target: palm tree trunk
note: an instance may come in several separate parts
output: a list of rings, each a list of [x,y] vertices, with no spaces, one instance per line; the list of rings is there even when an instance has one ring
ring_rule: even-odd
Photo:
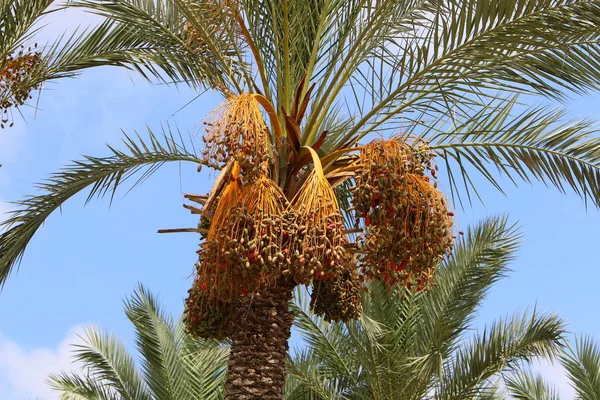
[[[232,341],[226,385],[225,400],[281,400],[285,381],[285,365],[289,339],[294,316],[289,309],[289,303],[291,299],[294,285],[288,282],[280,282],[277,286],[241,305],[236,312],[234,330],[230,337]]]

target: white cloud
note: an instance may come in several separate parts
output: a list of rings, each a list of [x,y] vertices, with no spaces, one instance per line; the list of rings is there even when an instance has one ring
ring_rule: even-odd
[[[565,369],[558,362],[552,363],[546,360],[540,360],[535,362],[532,367],[533,371],[540,373],[544,380],[555,387],[559,394],[561,399],[575,399],[575,391],[571,386]]]
[[[81,327],[75,327],[70,330],[62,341],[54,348],[39,348],[27,349],[16,342],[0,334],[0,398],[14,400],[26,400],[30,399],[49,400],[59,399],[57,393],[52,390],[47,383],[48,374],[64,371],[76,372],[82,370],[77,366],[72,365],[72,345],[83,342],[78,336],[84,331]]]

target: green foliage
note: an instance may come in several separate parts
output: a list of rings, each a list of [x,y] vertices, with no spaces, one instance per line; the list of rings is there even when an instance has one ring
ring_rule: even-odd
[[[49,381],[52,387],[59,392],[61,400],[151,400],[165,400],[169,399],[184,400],[217,400],[223,397],[224,381],[228,352],[228,348],[218,343],[193,338],[185,334],[180,320],[176,323],[160,309],[156,299],[141,285],[125,304],[125,310],[128,318],[135,327],[137,349],[141,357],[141,372],[137,367],[132,356],[117,338],[96,328],[88,328],[85,332],[83,345],[78,345],[75,350],[74,360],[84,367],[80,375],[63,373],[50,376]]]
[[[590,337],[585,336],[575,337],[575,344],[574,348],[570,348],[561,358],[561,363],[566,370],[578,397],[577,398],[583,400],[590,400],[600,398],[600,347],[598,343]]]
[[[193,146],[188,147],[180,134],[176,136],[167,127],[157,136],[148,128],[148,140],[143,140],[140,135],[129,136],[123,141],[127,151],[122,151],[109,146],[111,155],[103,158],[95,157],[86,157],[84,161],[78,161],[55,174],[37,187],[43,192],[15,203],[19,206],[0,226],[6,230],[0,234],[0,286],[2,286],[13,268],[19,261],[29,241],[51,213],[59,209],[69,199],[85,189],[90,188],[87,201],[110,194],[111,202],[114,197],[116,188],[125,181],[142,172],[135,186],[145,180],[163,164],[169,162],[190,161],[196,163],[202,163],[201,159],[194,153]]]
[[[35,23],[40,20],[40,18],[49,13],[48,9],[54,0],[0,0],[0,39],[0,66],[4,66],[4,59],[18,51],[20,47],[26,45],[32,40],[34,35],[38,31],[34,27]]]
[[[516,374],[507,376],[505,382],[508,390],[512,397],[518,400],[559,400],[558,393],[544,379],[541,375],[535,374],[528,370],[519,369]]]
[[[472,320],[481,302],[492,285],[506,273],[507,264],[514,256],[520,237],[513,226],[509,226],[505,218],[491,218],[470,230],[459,243],[453,256],[441,265],[431,291],[416,294],[398,290],[385,295],[383,287],[374,287],[375,295],[363,297],[363,314],[360,320],[345,324],[327,322],[310,314],[305,296],[298,291],[299,304],[294,307],[297,316],[296,325],[308,344],[308,348],[298,352],[290,362],[287,392],[288,399],[310,398],[315,399],[470,399],[499,398],[498,380],[519,365],[539,357],[553,357],[559,353],[564,333],[564,324],[557,316],[534,313],[518,314],[499,320],[480,333],[472,334]]]

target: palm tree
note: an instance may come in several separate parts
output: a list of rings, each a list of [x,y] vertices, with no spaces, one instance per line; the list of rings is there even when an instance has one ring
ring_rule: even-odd
[[[429,292],[416,293],[398,289],[386,296],[381,287],[374,291],[375,296],[363,295],[363,312],[360,319],[346,323],[328,322],[308,311],[306,301],[295,307],[296,324],[307,344],[306,348],[299,349],[291,360],[286,389],[287,399],[390,399],[502,399],[500,382],[516,368],[538,357],[554,357],[561,353],[566,326],[557,316],[534,313],[517,314],[498,320],[481,332],[474,332],[473,321],[481,302],[491,287],[507,273],[507,265],[514,257],[520,238],[514,227],[507,224],[506,218],[489,218],[473,228],[456,245],[454,255],[440,265]]]
[[[0,237],[0,280],[3,284],[20,259],[30,239],[48,216],[74,194],[91,187],[90,197],[112,193],[126,179],[143,169],[142,179],[165,162],[186,160],[222,171],[208,196],[189,195],[204,207],[187,206],[201,217],[198,230],[206,239],[201,245],[196,277],[187,302],[186,329],[204,338],[230,338],[232,343],[225,398],[280,399],[285,379],[285,359],[293,316],[288,307],[295,286],[314,283],[313,308],[331,320],[349,320],[359,316],[361,282],[373,280],[418,291],[428,288],[439,258],[448,254],[452,246],[452,212],[443,194],[437,189],[435,156],[447,172],[450,195],[457,204],[464,205],[478,195],[471,174],[479,173],[500,190],[499,174],[514,181],[537,179],[564,191],[568,186],[584,199],[600,206],[600,142],[590,121],[563,121],[564,111],[543,106],[526,107],[517,100],[523,94],[557,100],[596,89],[600,80],[600,1],[532,0],[405,0],[75,0],[69,5],[84,8],[108,18],[102,25],[52,50],[56,60],[32,81],[68,75],[92,66],[115,65],[135,69],[149,79],[217,90],[226,100],[206,118],[205,147],[200,156],[166,127],[163,136],[149,132],[149,139],[126,137],[127,152],[112,148],[113,155],[105,158],[89,157],[66,168],[42,184],[43,193],[27,198],[4,224],[6,230]],[[386,138],[368,141],[379,134]]]
[[[117,338],[94,327],[86,329],[84,337],[84,344],[75,346],[74,361],[83,367],[81,374],[71,374],[63,373],[50,376],[49,380],[52,387],[60,392],[60,398],[64,400],[100,400],[119,399],[142,400],[165,400],[169,399],[186,400],[214,400],[223,398],[224,381],[227,363],[228,348],[214,341],[208,341],[185,334],[182,322],[174,323],[171,317],[162,312],[156,299],[141,285],[124,305],[127,317],[134,325],[136,336],[136,345],[141,361],[141,370],[137,367],[133,357]]]

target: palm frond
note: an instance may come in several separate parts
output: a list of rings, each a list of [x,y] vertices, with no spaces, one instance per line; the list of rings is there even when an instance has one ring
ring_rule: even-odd
[[[477,309],[492,286],[507,273],[507,264],[514,259],[521,237],[515,225],[510,225],[506,216],[500,217],[491,217],[468,229],[466,235],[457,241],[451,257],[443,262],[437,272],[433,286],[427,296],[422,296],[417,303],[422,307],[424,327],[423,343],[426,347],[440,352],[446,358],[457,343],[458,339],[470,325]]]
[[[295,291],[294,300],[291,307],[295,315],[294,325],[310,349],[306,352],[299,352],[296,357],[288,362],[288,388],[290,396],[299,396],[303,394],[309,394],[317,399],[332,399],[339,398],[340,394],[357,384],[356,357],[350,357],[356,343],[349,337],[343,323],[328,323],[322,318],[311,313],[306,291],[299,288]]]
[[[60,392],[59,396],[60,400],[117,400],[118,398],[113,389],[106,383],[95,379],[89,376],[81,376],[74,374],[60,373],[62,374],[53,374],[48,377],[48,383],[56,391]]]
[[[5,59],[10,55],[16,52],[20,46],[25,45],[32,37],[36,31],[33,27],[38,20],[50,11],[48,9],[54,0],[2,0],[0,3],[0,31],[3,35],[0,35],[0,67],[2,67]]]
[[[125,309],[127,316],[136,328],[136,343],[142,358],[142,371],[154,398],[169,400],[176,400],[182,398],[191,398],[189,391],[191,388],[187,385],[188,379],[187,375],[190,371],[186,369],[180,356],[181,346],[181,337],[176,336],[173,320],[161,310],[156,298],[149,293],[141,284],[130,299],[126,302]]]
[[[560,99],[566,91],[584,93],[597,88],[600,76],[600,27],[600,5],[597,1],[555,0],[534,1],[524,0],[491,3],[485,0],[452,1],[438,3],[432,12],[412,14],[408,20],[414,27],[403,36],[391,39],[385,44],[389,50],[380,56],[381,62],[371,69],[366,64],[362,80],[369,80],[362,86],[373,93],[373,103],[348,135],[353,138],[372,131],[400,114],[422,113],[435,113],[436,107],[444,108],[447,103],[479,102],[478,98],[488,97],[498,91],[539,94]],[[406,18],[400,22],[407,27]]]
[[[306,293],[302,293],[298,288],[295,293],[295,298],[298,304],[293,303],[291,307],[295,315],[295,326],[303,336],[308,345],[312,347],[315,352],[319,352],[320,358],[327,361],[325,368],[344,371],[346,373],[350,374],[352,369],[347,363],[349,361],[339,349],[343,346],[344,337],[340,334],[342,329],[341,324],[329,323],[322,318],[316,316],[309,313],[309,306],[306,300]]]
[[[534,179],[557,188],[562,192],[571,189],[586,201],[590,201],[596,206],[600,206],[600,139],[593,124],[587,121],[561,122],[564,115],[562,110],[542,108],[532,108],[513,115],[512,111],[516,98],[484,107],[467,120],[443,133],[429,132],[432,150],[439,155],[446,167],[452,196],[463,204],[460,192],[463,188],[470,202],[473,194],[479,195],[471,177],[475,170],[488,180],[496,189],[503,191],[496,176],[506,176],[516,184],[518,180],[529,182]]]
[[[180,339],[182,343],[181,354],[182,361],[186,369],[189,371],[187,376],[189,388],[189,392],[196,396],[192,398],[200,398],[204,400],[221,400],[224,396],[224,386],[229,356],[229,346],[226,344],[193,337],[183,331],[184,327],[180,320],[176,328],[176,334]]]
[[[512,398],[519,400],[561,400],[555,388],[548,384],[541,375],[535,374],[530,370],[520,368],[515,373],[509,374],[505,377],[505,384]]]
[[[100,1],[78,0],[69,2],[70,7],[82,7],[96,14],[106,18],[104,22],[87,30],[73,33],[70,37],[59,40],[45,50],[44,54],[46,62],[30,77],[31,85],[50,80],[73,76],[85,69],[100,66],[120,66],[135,70],[148,80],[156,79],[162,82],[183,82],[196,88],[207,87],[226,93],[228,87],[239,88],[235,78],[242,73],[239,69],[244,67],[233,56],[230,49],[232,44],[222,37],[213,37],[211,51],[193,51],[186,41],[185,33],[186,19],[183,10],[171,1],[127,0],[104,0]]]
[[[509,371],[518,366],[518,362],[528,362],[538,357],[554,358],[560,350],[564,340],[565,328],[564,322],[556,316],[539,314],[535,311],[531,314],[516,314],[496,322],[481,333],[474,336],[467,345],[457,351],[454,356],[445,367],[445,372],[436,398],[444,399],[469,398],[488,389],[488,380],[496,374]]]
[[[124,141],[127,153],[109,146],[111,156],[102,158],[94,157],[87,157],[82,161],[78,161],[51,176],[48,180],[37,186],[44,193],[29,197],[16,203],[19,207],[0,226],[6,230],[0,236],[0,286],[2,286],[13,269],[19,262],[31,238],[52,212],[58,209],[70,198],[87,188],[91,188],[87,201],[95,197],[102,197],[108,194],[113,198],[116,190],[123,182],[142,171],[141,176],[134,186],[145,180],[163,164],[169,162],[189,161],[195,163],[203,163],[185,143],[180,134],[177,138],[167,126],[159,136],[148,129],[148,140],[142,139],[140,135],[126,137]]]
[[[578,399],[587,400],[598,399],[600,396],[600,347],[596,341],[590,337],[586,336],[580,336],[575,338],[575,349],[570,349],[561,356],[561,362],[565,369],[575,391]]]
[[[77,347],[75,360],[83,362],[84,368],[82,374],[53,374],[49,379],[51,386],[60,392],[61,400],[149,400],[166,399],[189,400],[197,399],[208,400],[222,400],[224,393],[225,374],[229,352],[228,346],[221,343],[195,338],[187,334],[181,321],[174,325],[172,318],[161,311],[157,300],[147,289],[140,285],[125,303],[126,314],[135,327],[136,339],[143,371],[138,371],[132,358],[120,342],[114,337],[92,328],[87,330],[87,340],[85,345]]]
[[[134,360],[125,347],[117,338],[92,327],[85,330],[84,344],[75,346],[74,361],[83,363],[84,368],[89,368],[91,380],[100,383],[104,382],[123,399],[140,400],[152,400],[144,382],[138,373]],[[80,380],[76,383],[85,382]]]
[[[419,297],[416,301],[421,317],[420,323],[415,328],[414,355],[415,385],[421,382],[421,390],[425,391],[431,377],[439,374],[445,360],[449,359],[465,338],[465,334],[470,327],[478,307],[492,286],[500,279],[504,277],[507,271],[507,264],[513,259],[521,238],[515,226],[508,223],[506,216],[489,218],[468,229],[465,238],[461,238],[455,246],[452,256],[441,264],[436,275],[433,286],[426,295]]]

